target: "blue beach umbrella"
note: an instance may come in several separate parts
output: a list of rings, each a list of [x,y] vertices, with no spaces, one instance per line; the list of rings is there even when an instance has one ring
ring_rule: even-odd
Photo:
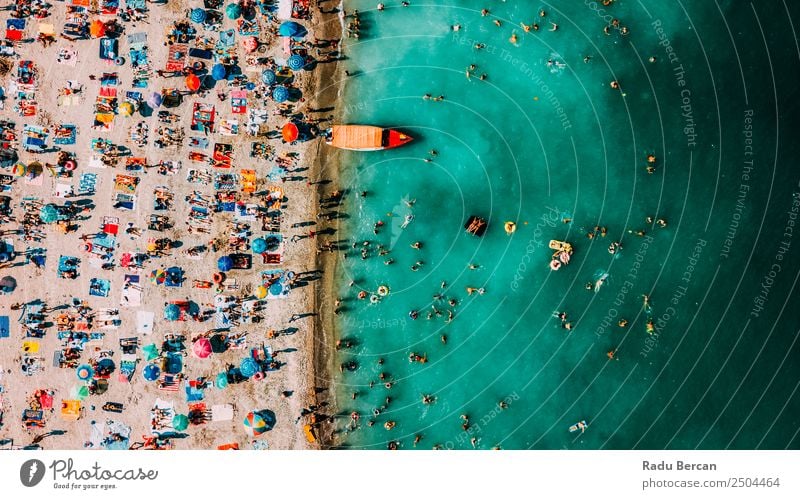
[[[304,57],[298,54],[293,54],[295,55],[290,56],[287,61],[287,65],[293,70],[300,70],[305,66],[306,62]]]
[[[198,8],[193,8],[190,13],[190,18],[192,22],[199,23],[203,23],[206,19],[207,16],[205,10]]]
[[[41,208],[39,215],[42,222],[47,224],[57,222],[61,217],[60,213],[56,205],[52,204],[47,204]]]
[[[161,371],[157,365],[153,364],[148,364],[143,368],[142,373],[144,379],[151,382],[156,380],[160,377]]]
[[[83,365],[78,366],[77,371],[76,369],[77,378],[82,381],[86,381],[92,378],[94,372],[90,365],[86,364],[81,364]]]
[[[115,364],[113,360],[109,358],[102,358],[97,364],[97,371],[101,373],[109,374],[115,370]]]
[[[286,36],[298,38],[305,36],[307,32],[306,28],[298,23],[293,21],[286,21],[281,24],[279,28],[278,32],[280,36]]]
[[[267,249],[267,242],[262,238],[258,238],[253,241],[251,247],[253,253],[258,254],[264,253]]]
[[[218,269],[222,272],[227,272],[233,268],[233,260],[231,257],[226,255],[219,258],[217,263]]]
[[[275,102],[280,103],[285,102],[289,97],[289,93],[288,89],[284,86],[280,85],[275,88],[272,95]]]
[[[168,304],[165,308],[164,315],[166,320],[171,321],[177,321],[180,317],[181,312],[179,306],[175,304]]]
[[[211,75],[213,79],[218,81],[226,78],[227,74],[227,70],[223,64],[215,64],[212,69]]]
[[[239,369],[242,375],[248,378],[251,377],[259,371],[259,367],[257,363],[254,359],[250,357],[246,357],[241,361]]]
[[[219,373],[216,378],[215,383],[216,387],[219,389],[223,389],[227,387],[228,386],[227,373]]]
[[[231,3],[227,6],[225,10],[226,14],[229,19],[234,20],[240,17],[242,13],[241,8],[238,4]]]
[[[271,85],[275,83],[277,78],[275,72],[271,70],[267,69],[261,73],[261,81],[267,85]]]

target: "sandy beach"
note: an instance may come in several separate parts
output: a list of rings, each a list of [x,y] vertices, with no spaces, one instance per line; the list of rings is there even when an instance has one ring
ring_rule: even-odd
[[[211,89],[188,93],[182,75],[159,74],[169,58],[168,29],[174,22],[187,22],[188,9],[203,8],[202,2],[169,1],[166,5],[148,4],[149,17],[124,23],[118,53],[127,59],[130,34],[145,33],[150,72],[147,88],[131,88],[134,76],[129,60],[121,66],[98,58],[98,38],[71,41],[60,37],[46,47],[34,41],[15,44],[14,68],[0,79],[7,96],[1,118],[16,123],[16,135],[21,136],[24,125],[37,125],[51,131],[65,123],[77,126],[75,144],[60,146],[77,165],[69,176],[53,175],[47,167],[40,175],[19,177],[4,194],[12,198],[12,219],[2,225],[18,256],[0,272],[17,280],[17,289],[0,297],[2,315],[9,316],[10,337],[0,339],[0,356],[3,422],[0,434],[4,449],[35,445],[48,449],[97,448],[97,434],[119,439],[118,427],[129,429],[128,443],[132,445],[158,434],[172,436],[165,445],[178,449],[212,449],[227,445],[240,448],[301,449],[319,447],[304,436],[307,408],[332,400],[327,395],[331,327],[320,318],[328,305],[322,298],[332,276],[332,258],[317,257],[315,231],[319,195],[328,195],[336,184],[335,157],[319,139],[293,143],[267,139],[263,133],[279,131],[290,118],[275,115],[276,104],[254,95],[261,87],[247,92],[247,107],[266,109],[270,117],[256,137],[245,132],[246,114],[234,114],[230,93],[241,89],[221,80]],[[106,86],[101,74],[115,72],[118,101],[132,90],[145,95],[175,87],[184,95],[180,106],[166,110],[177,115],[174,123],[159,122],[157,108],[149,116],[116,114],[108,130],[93,128],[95,99]],[[70,338],[60,337],[56,322],[80,309],[90,318],[77,364],[98,366],[105,357],[115,363],[103,391],[83,397],[75,367],[61,367],[55,358]],[[331,112],[308,112],[331,107],[338,94],[336,62],[332,61],[295,72],[290,85],[302,93],[286,113],[305,121],[329,117]],[[276,22],[258,15],[259,41],[268,50],[250,55],[236,42],[235,49],[244,80],[258,83],[263,66],[256,58],[286,60]],[[70,232],[62,233],[55,224],[39,224],[30,232],[16,231],[23,219],[23,198],[36,210],[49,204],[86,203],[84,209],[72,217]],[[208,180],[220,173],[239,175],[234,210],[211,211],[201,224],[194,224],[194,206],[207,206],[219,191],[212,181],[189,183],[190,169]],[[18,117],[12,90],[20,61],[34,62],[36,114]],[[340,25],[336,14],[322,14],[312,5],[310,20],[299,20],[310,31],[305,40],[339,39]],[[266,354],[262,374],[219,388],[214,380],[254,353]],[[182,368],[167,383],[145,381],[143,368],[173,357],[182,359]],[[194,102],[215,106],[217,124],[213,132],[206,134],[190,131]],[[191,152],[209,155],[217,142],[230,145],[231,169],[222,169],[189,159]],[[233,252],[252,255],[251,268],[227,270],[219,290],[213,281],[221,257]],[[190,414],[191,425],[180,432],[167,423],[154,430],[152,409],[156,403],[169,406],[168,415]],[[65,6],[58,2],[44,19],[27,18],[26,34],[33,39],[39,24],[53,25],[57,33],[67,21]],[[280,235],[279,262],[267,263],[249,247],[255,238]],[[32,310],[24,304],[45,305],[41,337],[29,337],[19,320]],[[94,139],[103,139],[131,149],[112,166],[101,163]],[[120,339],[135,342],[135,369],[128,383],[118,379],[122,357]],[[224,350],[201,359],[191,351],[198,338],[211,339],[216,334],[226,339]],[[98,236],[107,240],[109,226],[117,227],[109,258],[96,258],[86,248]],[[264,411],[270,429],[254,438],[242,425],[251,411]],[[282,293],[256,300],[266,272],[281,272]],[[254,310],[221,326],[216,322],[221,310],[219,294],[232,305],[227,311],[252,305]],[[160,149],[153,144],[159,127],[184,131],[186,138]],[[19,149],[19,163],[55,163],[59,152],[36,152]],[[120,175],[134,178],[132,210],[120,203]],[[75,279],[58,278],[61,256],[79,260]],[[179,267],[181,286],[166,286],[153,272]],[[190,302],[200,307],[198,313],[182,309],[180,320],[168,321],[164,313],[173,302],[184,308]],[[216,31],[199,29],[198,37],[218,37],[217,31],[237,28],[237,22],[224,15]],[[119,264],[124,255],[153,254],[138,268]],[[252,143],[263,143],[273,149],[269,159],[250,157]],[[79,419],[61,414],[62,402],[80,400]],[[26,247],[47,255],[40,269],[26,262]],[[80,194],[79,180],[88,171],[95,185],[94,194]],[[155,238],[181,242],[163,251],[146,251]],[[271,214],[279,207],[279,226],[267,230],[261,207]],[[139,123],[147,124],[149,136],[140,146],[131,139]],[[26,426],[20,416],[27,410],[41,410],[41,422]],[[255,172],[255,185],[249,193],[242,190],[243,170]],[[223,120],[238,120],[239,133],[219,134]],[[129,171],[125,165],[129,158],[144,158],[148,167]],[[151,229],[151,214],[169,218],[164,230]],[[190,149],[188,142],[192,136],[208,140],[208,149]],[[160,358],[147,362],[143,346],[156,346]],[[119,413],[102,410],[107,402],[121,403],[125,408]],[[128,276],[137,276],[139,284],[129,284]],[[88,291],[99,286],[105,297]],[[153,312],[149,324],[141,312]],[[0,18],[9,19],[9,11],[1,11]],[[163,160],[175,163],[153,168]],[[238,211],[249,206],[257,213]],[[24,361],[33,366],[23,373]],[[203,245],[209,250],[189,252]],[[319,53],[309,48],[308,57]]]

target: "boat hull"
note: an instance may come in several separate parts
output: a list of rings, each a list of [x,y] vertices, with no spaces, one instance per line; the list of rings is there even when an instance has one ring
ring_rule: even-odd
[[[326,144],[342,149],[360,151],[375,151],[395,148],[407,144],[414,139],[410,136],[397,130],[367,125],[334,125],[327,132]]]

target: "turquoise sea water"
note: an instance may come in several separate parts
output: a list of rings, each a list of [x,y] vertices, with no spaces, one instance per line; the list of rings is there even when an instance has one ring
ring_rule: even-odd
[[[345,1],[347,11],[360,10],[361,37],[348,43],[345,121],[401,128],[417,138],[410,146],[386,152],[347,154],[343,169],[351,217],[340,228],[352,241],[371,241],[367,260],[354,248],[339,267],[340,337],[354,342],[353,348],[340,351],[338,362],[357,361],[358,370],[337,375],[339,446],[382,449],[395,440],[404,449],[433,447],[476,448],[800,448],[800,387],[798,295],[800,236],[792,232],[798,204],[797,83],[800,52],[793,34],[800,10],[782,1],[742,2],[617,1],[607,8],[593,2],[412,2],[406,9],[391,1],[381,13],[372,1]],[[576,249],[569,265],[550,272],[550,239],[570,241]],[[487,218],[490,228],[482,239],[466,234],[462,227],[470,214]],[[373,294],[382,283],[392,291],[376,305],[355,297],[362,288]],[[573,330],[563,329],[553,311],[566,311]],[[584,434],[568,432],[570,425],[583,419],[590,425]],[[585,234],[597,225],[607,227],[607,236],[590,239]],[[584,288],[607,272],[608,278],[597,293]],[[511,237],[502,230],[504,221],[516,221],[519,230]],[[623,36],[618,26],[602,31],[613,17],[631,31]],[[357,430],[346,430],[353,410],[361,415]],[[426,364],[408,362],[410,352],[428,355]],[[666,229],[645,222],[646,216],[667,219]],[[646,172],[648,153],[658,157],[653,175]],[[460,414],[470,416],[471,432],[462,431]],[[485,287],[486,294],[467,296],[467,287]],[[519,23],[541,25],[538,32],[525,33]],[[613,256],[606,249],[615,240],[624,248]],[[388,390],[378,378],[382,371],[394,385]],[[445,96],[441,103],[423,99],[422,95]],[[422,404],[423,393],[436,397],[433,404]],[[434,305],[443,315],[426,320]],[[468,80],[464,72],[471,63],[477,66]],[[415,216],[405,229],[400,227],[408,214]],[[648,319],[653,320],[654,334],[645,332]],[[379,244],[392,252],[377,256]],[[389,395],[391,403],[374,417]],[[375,236],[372,224],[385,222]],[[439,153],[427,163],[431,148]]]

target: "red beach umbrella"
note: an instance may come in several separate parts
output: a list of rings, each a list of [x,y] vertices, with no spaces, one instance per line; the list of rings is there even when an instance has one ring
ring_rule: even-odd
[[[284,125],[282,129],[282,136],[284,141],[289,142],[293,142],[298,139],[299,135],[299,131],[297,126],[291,122]]]
[[[188,89],[192,92],[196,92],[200,87],[201,82],[198,76],[194,74],[189,74],[186,78],[185,83]]]
[[[95,19],[90,25],[90,35],[94,38],[99,38],[104,36],[106,32],[106,27],[102,21]]]
[[[210,356],[212,352],[212,346],[210,341],[206,338],[200,338],[193,344],[192,348],[193,354],[199,358],[204,359]]]

